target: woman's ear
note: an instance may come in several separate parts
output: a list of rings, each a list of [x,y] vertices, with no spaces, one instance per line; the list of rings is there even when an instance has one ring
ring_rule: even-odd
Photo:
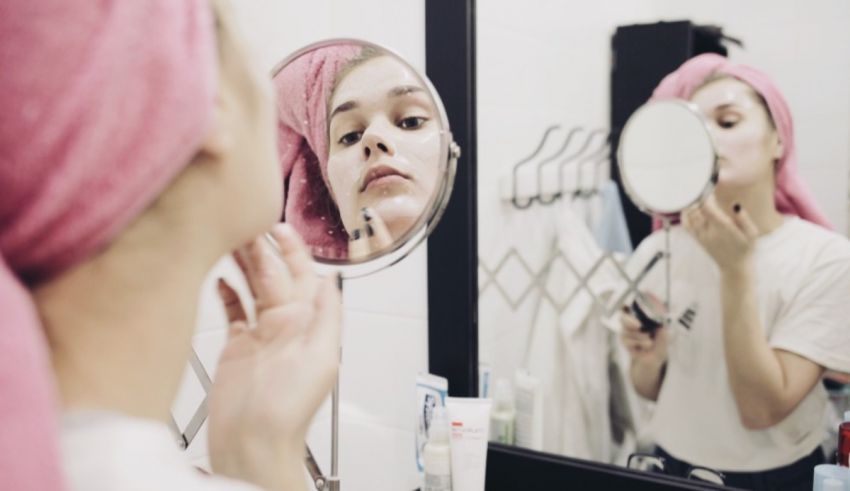
[[[779,135],[778,130],[773,132],[772,144],[773,150],[772,155],[773,159],[777,161],[782,159],[785,153],[784,145]]]

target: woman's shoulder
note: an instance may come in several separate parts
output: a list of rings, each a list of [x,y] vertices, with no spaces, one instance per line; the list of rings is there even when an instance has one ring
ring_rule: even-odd
[[[782,233],[778,236],[776,242],[785,245],[785,249],[799,259],[808,259],[819,264],[840,264],[850,267],[850,239],[834,231],[799,218],[794,217],[789,219],[783,227]]]

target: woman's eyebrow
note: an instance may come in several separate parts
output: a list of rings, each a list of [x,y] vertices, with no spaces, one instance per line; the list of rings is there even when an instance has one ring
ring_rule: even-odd
[[[717,106],[712,110],[717,111],[723,111],[723,110],[735,108],[739,106],[738,104],[731,102],[729,103],[724,103]]]
[[[390,97],[395,97],[402,96],[417,92],[425,92],[421,87],[410,85],[403,86],[397,86],[387,92]]]
[[[349,111],[358,107],[358,103],[355,101],[348,101],[341,104],[336,107],[332,112],[328,120],[330,121],[336,114],[344,112]]]
[[[424,92],[424,89],[418,86],[409,85],[395,87],[389,90],[387,93],[389,97],[398,97],[407,95],[413,93]],[[334,116],[340,113],[356,109],[359,105],[357,101],[353,100],[341,104],[334,108],[330,115],[329,120],[333,119]]]

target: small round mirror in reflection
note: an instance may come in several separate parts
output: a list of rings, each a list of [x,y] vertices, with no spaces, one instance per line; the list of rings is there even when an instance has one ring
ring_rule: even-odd
[[[619,170],[625,191],[633,202],[646,213],[667,217],[671,217],[708,196],[716,183],[718,173],[716,152],[706,123],[696,108],[683,101],[666,100],[650,102],[641,107],[629,118],[621,134],[618,153]]]
[[[317,262],[342,269],[344,276],[358,276],[397,261],[424,239],[439,217],[451,189],[457,155],[442,104],[429,81],[401,57],[380,46],[360,41],[337,40],[318,43],[300,50],[280,64],[273,75],[278,107],[279,153],[284,172],[285,188],[283,220],[293,225],[305,239]]]

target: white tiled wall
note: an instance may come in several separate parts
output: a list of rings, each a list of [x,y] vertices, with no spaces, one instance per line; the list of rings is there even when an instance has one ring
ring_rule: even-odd
[[[611,37],[618,25],[690,19],[698,23],[722,25],[728,34],[745,40],[746,51],[733,47],[729,57],[755,65],[772,75],[789,100],[795,119],[800,171],[816,200],[841,233],[850,233],[848,214],[848,188],[850,172],[850,28],[850,3],[845,0],[782,1],[752,0],[745,2],[730,0],[608,0],[601,2],[551,0],[517,1],[477,1],[478,215],[480,252],[511,232],[508,217],[512,209],[498,198],[499,177],[534,150],[548,125],[603,127],[609,124]],[[479,345],[481,360],[492,361],[516,343],[515,335],[500,338],[493,326],[481,324]],[[502,301],[491,291],[480,299],[479,311],[484,312],[490,299]],[[554,147],[547,147],[545,154],[552,154],[566,132],[562,130]],[[533,220],[534,210],[523,215],[526,221]],[[514,282],[524,285],[521,272]],[[511,278],[503,278],[503,284],[511,284]]]
[[[340,473],[344,487],[350,490],[411,490],[420,486],[414,464],[415,378],[418,372],[427,370],[427,305],[426,244],[422,244],[411,256],[387,270],[366,278],[347,281],[344,286],[343,361],[341,371],[341,396]],[[238,22],[248,43],[258,58],[258,62],[269,70],[289,53],[306,44],[326,38],[350,37],[373,41],[393,49],[424,72],[424,0],[359,0],[355,2],[340,0],[299,1],[291,0],[232,1]],[[225,318],[214,292],[214,278],[223,275],[230,281],[239,281],[233,262],[224,261],[215,268],[204,288],[194,346],[206,368],[212,372],[225,339]],[[307,439],[324,472],[330,471],[330,410],[327,401],[315,419]],[[187,375],[174,409],[179,424],[185,425],[204,393],[187,368]],[[206,466],[206,428],[201,431],[187,452],[198,465]]]

